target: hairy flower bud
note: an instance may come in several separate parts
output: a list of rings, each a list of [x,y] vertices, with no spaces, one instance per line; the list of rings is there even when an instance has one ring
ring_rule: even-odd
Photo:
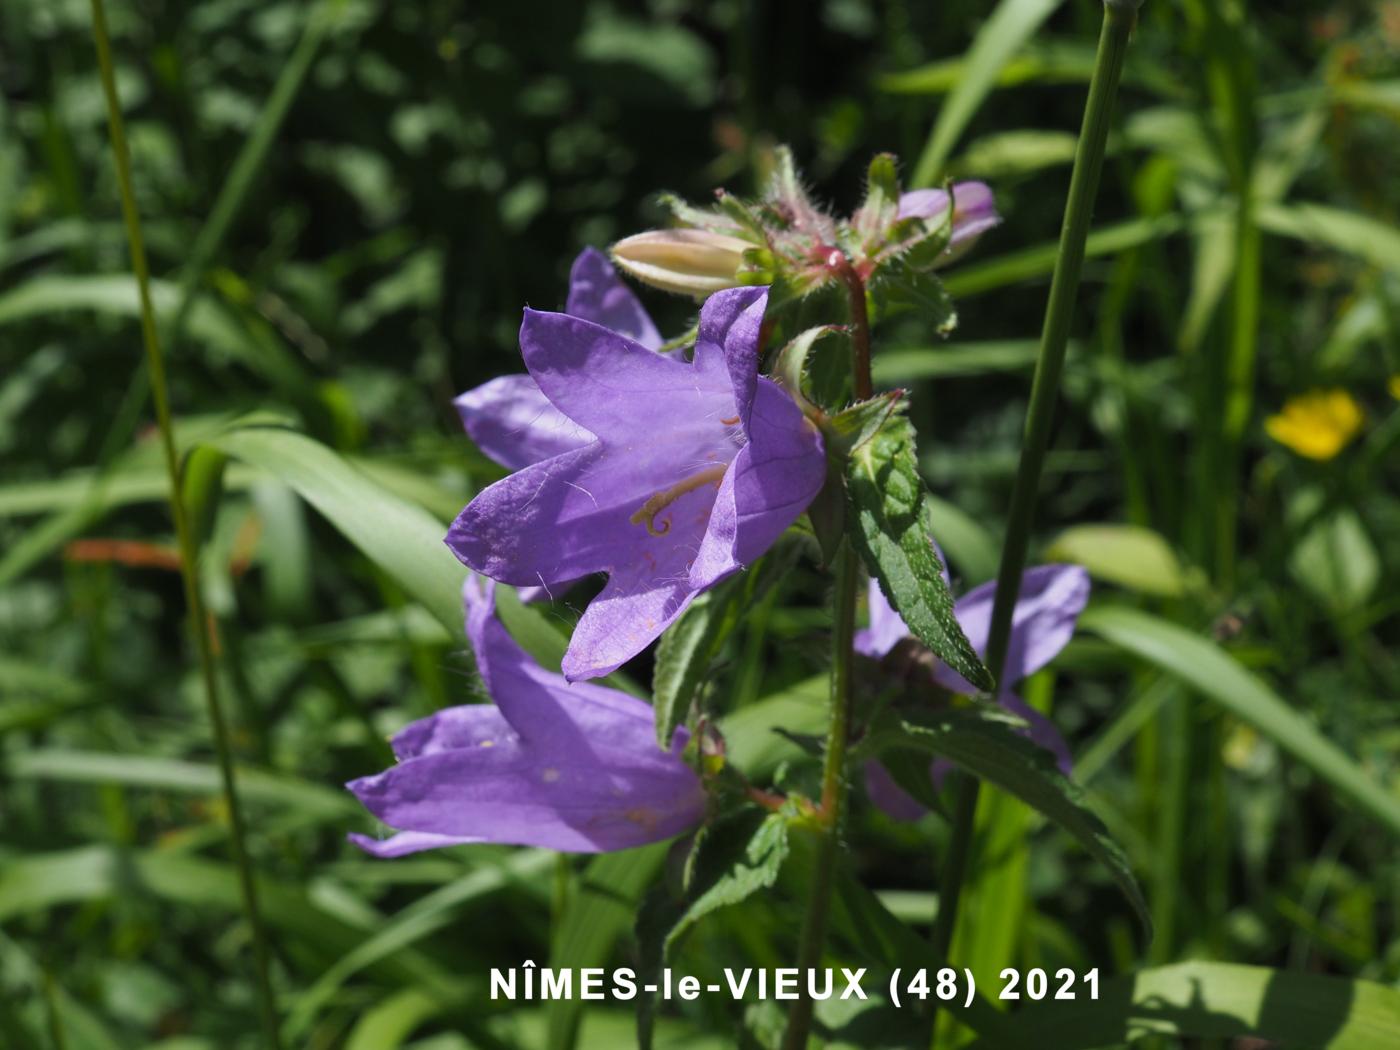
[[[627,237],[613,245],[611,252],[614,262],[625,272],[645,283],[665,290],[699,297],[744,283],[736,274],[745,263],[744,253],[756,246],[738,238],[704,230],[680,228],[644,232]]]

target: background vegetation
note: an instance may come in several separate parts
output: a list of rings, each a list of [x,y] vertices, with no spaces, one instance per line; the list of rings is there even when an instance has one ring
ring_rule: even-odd
[[[343,842],[370,824],[339,784],[387,764],[386,735],[409,719],[472,695],[467,661],[450,634],[453,580],[412,586],[427,570],[389,536],[425,535],[499,473],[461,434],[449,398],[490,376],[516,370],[519,307],[557,308],[573,253],[661,221],[655,191],[755,190],[777,142],[791,143],[818,195],[844,211],[856,202],[870,154],[893,149],[910,175],[979,177],[993,184],[1005,222],[948,276],[961,321],[950,343],[909,327],[876,364],[879,382],[910,385],[953,569],[964,586],[992,576],[1100,7],[1089,0],[732,2],[501,4],[121,0],[108,11],[183,447],[204,449],[189,492],[205,542],[201,569],[215,626],[288,1045],[317,1047],[616,1046],[629,1041],[633,1018],[619,1009],[484,1001],[489,966],[630,959],[630,905],[663,864],[664,850],[563,865],[536,850],[460,849],[377,863]],[[1081,638],[1030,689],[1072,740],[1080,780],[1145,882],[1158,932],[1145,957],[1106,874],[1018,803],[984,792],[982,849],[968,905],[980,937],[959,956],[983,975],[1009,965],[1128,967],[1197,957],[1396,982],[1400,977],[1399,870],[1400,672],[1400,231],[1400,3],[1310,3],[1284,8],[1149,0],[1128,61],[1039,523],[1041,557],[1084,561],[1099,580]],[[257,1046],[255,989],[209,733],[189,646],[86,2],[0,1],[0,1045],[21,1047]],[[817,717],[825,624],[806,602],[821,586],[800,571],[728,647],[715,672],[717,705],[746,725],[801,728]],[[851,831],[862,880],[901,919],[927,923],[943,821],[896,825],[865,807]],[[706,921],[676,965],[784,964],[796,918],[764,898]],[[1356,406],[1301,426],[1322,448],[1266,420],[1311,390],[1345,390]],[[705,1002],[666,1012],[662,1043],[711,1045],[729,1007]],[[734,759],[761,773],[798,752],[780,736],[749,732]],[[649,296],[664,329],[688,320],[683,302]],[[250,412],[308,436],[229,428]],[[743,1020],[757,1041],[773,1018],[756,1006]]]

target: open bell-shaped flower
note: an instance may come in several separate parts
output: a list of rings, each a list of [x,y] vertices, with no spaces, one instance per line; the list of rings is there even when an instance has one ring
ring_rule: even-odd
[[[1063,772],[1068,773],[1072,762],[1068,746],[1052,722],[1014,693],[1011,685],[1047,665],[1068,643],[1089,595],[1088,573],[1078,565],[1050,564],[1031,568],[1023,574],[1014,610],[1006,661],[996,702],[1027,722],[1026,736],[1052,753]],[[877,660],[883,657],[912,634],[872,579],[869,591],[870,626],[856,633],[855,650]],[[975,588],[955,603],[954,616],[979,656],[985,655],[995,595],[994,581]],[[873,802],[899,820],[913,820],[925,812],[922,806],[898,786],[879,762],[869,762],[865,768],[867,790]],[[978,691],[957,672],[930,655],[933,682],[954,693],[970,696]],[[940,782],[949,765],[939,758],[929,768],[935,783]]]
[[[703,304],[693,361],[662,354],[601,325],[570,315],[527,310],[521,330],[522,353],[529,373],[551,406],[593,440],[527,466],[482,491],[455,520],[445,540],[461,561],[487,577],[518,586],[540,585],[603,571],[609,582],[580,618],[562,665],[570,681],[608,674],[656,639],[697,594],[756,560],[807,507],[824,482],[825,462],[821,436],[786,391],[757,372],[760,331],[768,292],[763,287],[719,291]]]
[[[613,851],[673,837],[699,824],[706,810],[706,795],[700,778],[680,757],[688,734],[678,729],[669,752],[657,748],[652,707],[640,699],[590,683],[570,685],[560,675],[544,670],[510,637],[494,612],[494,584],[469,575],[464,591],[467,630],[481,678],[493,703],[450,707],[404,728],[392,741],[398,764],[383,773],[353,781],[347,786],[374,815],[399,832],[384,841],[356,834],[350,840],[377,857],[395,857],[434,847],[485,842],[532,846],[571,852]]]

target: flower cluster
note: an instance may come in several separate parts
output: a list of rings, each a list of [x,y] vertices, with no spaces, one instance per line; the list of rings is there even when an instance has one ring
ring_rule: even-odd
[[[519,335],[525,373],[499,377],[461,395],[454,403],[473,442],[510,473],[478,494],[453,522],[445,542],[470,572],[464,590],[467,632],[490,703],[452,707],[406,727],[393,740],[397,766],[348,785],[365,806],[398,833],[385,840],[351,836],[362,848],[384,858],[445,845],[493,841],[584,853],[619,849],[679,835],[703,821],[711,792],[685,727],[659,748],[651,705],[588,680],[614,672],[649,646],[705,591],[753,564],[807,511],[833,479],[832,461],[850,454],[852,439],[825,410],[763,371],[775,289],[806,296],[833,280],[835,252],[847,283],[864,290],[893,268],[926,275],[955,258],[998,221],[989,190],[977,182],[900,194],[889,158],[876,158],[865,202],[847,219],[837,219],[812,204],[783,153],[770,190],[754,204],[723,195],[712,211],[673,204],[683,228],[639,234],[613,246],[618,265],[644,282],[704,299],[691,337],[667,344],[647,311],[601,252],[587,248],[574,260],[564,312],[526,309]],[[1088,589],[1081,569],[1049,565],[1028,573],[1017,604],[1006,683],[1043,665],[1065,644]],[[541,667],[512,640],[494,610],[497,583],[515,586],[526,599],[550,597],[577,581],[600,574],[606,581],[579,618],[557,674]],[[869,627],[858,636],[856,650],[879,660],[910,633],[872,580]],[[985,648],[992,593],[982,586],[957,603],[956,617],[974,648]],[[1067,763],[1067,751],[1052,727],[1004,687],[997,699],[1028,722],[1028,733]],[[867,773],[873,799],[906,816],[912,803],[873,763]],[[928,654],[930,691],[976,692],[963,678]]]

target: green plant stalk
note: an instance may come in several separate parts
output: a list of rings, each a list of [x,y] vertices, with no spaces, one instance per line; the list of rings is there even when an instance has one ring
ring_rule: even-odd
[[[859,586],[859,562],[852,545],[844,541],[836,560],[833,605],[833,661],[830,683],[830,722],[825,751],[822,784],[823,839],[820,844],[807,911],[800,936],[797,964],[803,991],[799,1000],[793,1005],[782,1045],[783,1050],[802,1050],[806,1046],[815,1002],[806,994],[806,972],[818,967],[825,943],[834,869],[838,855],[840,830],[845,808],[847,791],[846,752],[851,716],[851,671],[855,625],[855,607]]]
[[[132,264],[140,299],[142,332],[150,383],[170,486],[170,502],[180,556],[182,579],[191,628],[195,638],[202,680],[219,761],[224,800],[229,816],[232,846],[247,921],[251,929],[258,987],[266,1045],[274,1050],[280,1047],[276,1010],[269,977],[269,952],[257,902],[256,888],[246,848],[244,825],[236,789],[229,735],[220,700],[211,641],[199,581],[195,542],[182,496],[179,459],[175,445],[167,385],[154,308],[150,293],[149,269],[132,184],[130,158],[116,85],[103,0],[91,0],[94,38],[107,111],[110,136]]]
[[[848,781],[846,766],[852,707],[851,675],[854,651],[855,610],[860,584],[860,561],[849,540],[843,540],[834,566],[832,664],[830,679],[830,719],[824,755],[821,801],[823,839],[818,848],[817,867],[800,936],[797,965],[800,974],[818,967],[825,944],[834,871],[838,855],[840,831],[845,812]],[[870,398],[873,385],[871,370],[871,336],[864,284],[841,249],[829,248],[825,261],[834,278],[846,287],[853,339],[852,371],[854,395],[861,400]],[[806,993],[806,977],[801,977],[803,993],[791,1010],[782,1045],[783,1050],[802,1050],[806,1046],[815,1004]]]
[[[1028,553],[1036,500],[1048,444],[1085,252],[1085,246],[1100,177],[1113,105],[1139,3],[1135,0],[1105,0],[1104,17],[1077,150],[1045,318],[999,572],[985,662],[1000,685],[1009,644],[1012,615]],[[968,871],[979,786],[977,779],[963,776],[958,786],[953,817],[953,833],[940,881],[939,907],[932,933],[933,957],[946,958],[955,928],[959,896]],[[935,1011],[932,1045],[938,1046],[939,1027]]]

